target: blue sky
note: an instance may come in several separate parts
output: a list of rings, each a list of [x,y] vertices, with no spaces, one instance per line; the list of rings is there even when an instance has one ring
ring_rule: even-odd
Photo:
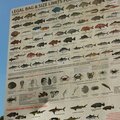
[[[7,53],[8,49],[8,43],[9,29],[9,25],[10,11],[13,7],[14,8],[22,6],[31,4],[36,3],[42,2],[39,0],[0,0],[0,19],[1,17],[0,22],[0,116],[4,114],[4,107],[5,103],[4,105],[5,95],[5,89],[6,73],[7,57],[8,51]]]

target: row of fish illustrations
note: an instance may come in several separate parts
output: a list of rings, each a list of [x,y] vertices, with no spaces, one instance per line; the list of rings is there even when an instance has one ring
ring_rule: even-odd
[[[50,18],[46,20],[45,19],[41,19],[37,20],[34,22],[27,22],[23,24],[17,24],[12,26],[12,28],[16,29],[17,28],[24,26],[27,27],[25,26],[30,26],[35,24],[38,25],[42,23],[45,23],[47,21],[53,21],[58,19],[56,18]],[[63,26],[67,26],[73,24],[74,26],[75,22],[76,21],[72,22],[67,22],[63,24],[60,23],[57,24],[52,26],[52,28],[58,28],[62,26],[63,25]],[[31,29],[35,31],[38,30],[40,30],[45,31],[51,28],[48,26],[44,27],[38,26]],[[97,21],[103,19],[104,19],[104,15],[99,16],[99,15],[95,16],[90,19],[93,21]],[[86,22],[86,23],[91,21],[87,19],[81,19],[76,22],[78,25]],[[62,20],[67,18],[70,16],[68,15],[64,14],[58,17],[58,18]],[[106,25],[101,23],[101,24],[96,25],[95,28],[99,28],[100,29],[103,27],[108,26],[106,23]],[[73,15],[75,16],[76,14],[76,16],[82,13],[77,12],[74,12],[74,13],[70,15],[74,16]],[[111,23],[111,25],[118,24],[119,24],[119,21],[117,24],[117,20],[116,23]]]
[[[98,52],[99,53],[93,52],[91,52],[84,56],[85,55],[74,55],[74,56],[70,58],[71,57],[62,57],[56,60],[57,59],[48,59],[48,60],[43,62],[37,61],[35,63],[25,64],[26,63],[22,64],[24,65],[13,67],[8,68],[10,69],[14,68],[13,69],[18,67],[21,68],[19,67],[23,68],[35,66],[45,64],[50,64],[58,62],[62,63],[66,62],[70,62],[72,60],[78,60],[86,58],[91,58],[99,56],[103,54],[105,55],[105,58],[107,54],[112,55],[114,60],[119,60],[120,58],[119,54],[120,56],[120,51],[117,51],[113,53],[113,50],[106,50],[100,53]],[[40,53],[33,53],[31,52],[26,55],[28,59],[29,58],[38,57],[38,58],[45,55],[46,54]],[[25,56],[25,54],[19,54],[21,55],[17,54],[19,55],[15,55],[15,57],[9,59],[10,62],[17,61],[18,60],[20,56]]]
[[[49,42],[43,42],[37,43],[36,47],[37,46],[38,47],[43,47],[47,45],[54,46],[58,45],[56,44],[65,43],[70,43],[75,41],[79,41],[82,42],[80,41],[86,39],[91,38],[91,36],[85,35],[84,35],[79,38],[73,37],[75,36],[71,37],[68,37],[63,40],[57,40],[59,39],[52,40]],[[110,42],[103,42],[92,44],[88,44],[84,46],[83,46],[80,48],[77,49],[86,48],[90,48],[94,46],[100,46],[112,44],[119,44],[120,43],[120,39],[115,39]],[[14,45],[18,45],[22,43],[22,41],[20,40],[14,40],[9,44]],[[30,49],[35,48],[35,46],[36,45],[28,45],[22,48],[23,49],[27,50]],[[119,31],[116,30],[114,30],[114,32],[115,34],[115,31],[118,32],[120,32],[120,29]],[[37,39],[38,40],[42,38],[36,38],[33,40]],[[10,50],[17,50],[12,48],[11,48]],[[32,39],[30,38],[24,38],[27,39]],[[78,48],[74,48],[75,50]],[[21,49],[21,47],[18,48]],[[70,51],[70,49],[67,50]],[[101,33],[102,35],[102,32]]]
[[[110,110],[114,109],[114,106],[112,105],[106,105],[105,107],[105,103],[97,102],[99,103],[95,103],[91,105],[91,108],[96,109],[96,108],[100,108],[104,110]],[[28,116],[23,115],[19,115],[19,113],[15,112],[11,112],[7,114],[7,117],[11,118],[20,119],[24,119]],[[48,111],[53,113],[55,116],[55,114],[61,112],[59,111],[65,112],[66,111],[66,107],[61,108],[55,107],[55,108],[48,110]],[[84,109],[89,105],[85,104],[86,105],[77,105],[69,108],[72,110],[77,111],[83,109]],[[35,110],[29,113],[30,114],[34,116],[41,114],[43,114],[47,111],[46,110]],[[89,119],[94,119],[98,118],[99,120],[99,115],[96,115],[90,114],[86,116],[86,119],[91,120]],[[79,117],[70,117],[66,119],[63,120],[75,120],[81,118]],[[49,120],[62,120],[60,118],[54,117]]]
[[[79,33],[79,29],[77,29],[71,28],[73,29],[69,29],[68,31],[58,31],[54,34],[57,36],[60,36],[68,34],[72,35],[73,34],[77,32],[78,35]],[[118,29],[114,29],[109,32],[99,32],[94,35],[95,36],[99,37],[103,36],[107,36],[111,34],[112,35],[114,35],[120,33],[120,30]],[[76,37],[68,37],[64,39],[63,42],[66,43],[70,43],[76,40]],[[43,37],[39,38],[35,38],[33,39],[33,37],[28,38],[27,36],[24,40],[32,40],[35,42],[40,40],[44,40]],[[50,43],[48,44],[53,46],[57,44],[62,42],[63,41],[59,40],[55,39],[57,40],[53,40],[49,42]],[[13,40],[10,44],[12,45],[16,45],[22,43],[22,40],[18,40],[17,39]],[[77,41],[80,40],[86,39],[88,38],[92,39],[92,36],[89,36],[85,34],[86,35],[82,35],[79,39],[78,37]],[[92,29],[92,27],[86,26],[81,29],[82,30],[87,31]],[[20,32],[16,31],[14,31],[11,35],[17,36],[16,35],[20,34]],[[40,47],[44,47],[44,45],[48,45],[46,44],[48,43],[42,42],[42,44],[36,46]],[[27,48],[29,49],[34,47],[28,47],[23,49],[27,49]],[[48,35],[53,35],[53,33],[49,33]],[[46,33],[43,35],[47,35]]]
[[[80,29],[71,29],[64,31],[59,31],[54,34],[52,32],[50,35],[60,36],[66,34],[74,34],[74,33],[82,31],[85,32],[89,31],[95,28],[96,29],[100,29],[101,30],[103,28],[108,27],[108,22],[107,24],[101,23],[98,24],[94,26],[84,26]],[[31,29],[33,30],[37,31],[35,30],[40,30],[44,31],[49,30],[49,26],[41,27],[42,26],[38,26]],[[120,25],[120,21],[115,21],[111,23],[110,26],[111,26],[115,27]],[[16,37],[21,33],[18,31],[13,31],[11,34],[12,37]],[[56,24],[55,26],[52,27],[57,28],[58,28],[62,26],[63,25],[60,23]],[[75,24],[75,22],[67,22],[63,24],[64,25],[68,25]],[[78,21],[80,23],[85,22],[88,20],[86,19],[82,19]],[[109,33],[114,33],[114,31],[110,31]],[[20,25],[16,25],[12,27],[18,26]],[[46,36],[46,34],[49,34],[47,33],[43,35]],[[30,39],[26,39],[24,40],[28,40]],[[29,32],[31,31],[26,31]]]
[[[81,7],[83,8],[89,5],[91,5],[91,2],[83,2],[81,3],[79,4],[81,5],[69,4],[66,8],[64,7],[60,7],[58,6],[52,9],[52,12],[55,13],[64,12],[65,9],[70,10],[72,10],[76,8]],[[107,5],[102,9],[101,10],[95,9],[90,10],[86,11],[84,12],[86,13],[74,12],[70,15],[73,16],[77,16],[81,14],[85,14],[90,12],[91,13],[96,13],[101,11],[102,12],[107,11],[111,9],[119,7],[119,5],[116,5],[110,4],[108,5]],[[28,13],[27,15],[23,16],[16,16],[13,18],[11,19],[14,21],[23,20],[21,19],[27,18],[28,19],[33,17],[37,17],[37,15],[50,14],[50,11],[49,10],[46,10],[42,11],[38,13]],[[67,18],[64,16],[60,16],[57,18],[62,19]],[[102,2],[104,1],[102,0],[101,0]],[[101,4],[100,0],[99,1]],[[49,21],[51,20],[46,20]]]

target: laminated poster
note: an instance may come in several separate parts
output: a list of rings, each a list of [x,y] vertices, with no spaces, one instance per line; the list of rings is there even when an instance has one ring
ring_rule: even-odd
[[[31,5],[13,9],[11,11],[9,42],[9,50],[7,80],[6,88],[7,88],[5,115],[5,120],[120,120],[120,0],[52,0],[43,3]]]

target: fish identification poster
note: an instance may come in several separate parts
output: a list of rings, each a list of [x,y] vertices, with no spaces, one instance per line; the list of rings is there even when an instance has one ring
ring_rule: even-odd
[[[9,53],[6,92],[7,92],[6,99],[5,120],[51,120],[120,120],[120,48],[120,0],[52,0],[44,3],[30,5],[13,9],[11,11],[9,45]]]

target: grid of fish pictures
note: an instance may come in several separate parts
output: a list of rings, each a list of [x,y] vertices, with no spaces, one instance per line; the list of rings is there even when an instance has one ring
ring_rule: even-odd
[[[120,0],[52,0],[52,1],[44,2],[40,4],[36,4],[13,9],[11,12],[10,28],[9,43],[8,74],[7,79],[6,113],[5,120],[15,120],[19,119],[28,120],[32,119],[39,120],[37,119],[46,120],[120,120],[120,80],[120,44]]]

